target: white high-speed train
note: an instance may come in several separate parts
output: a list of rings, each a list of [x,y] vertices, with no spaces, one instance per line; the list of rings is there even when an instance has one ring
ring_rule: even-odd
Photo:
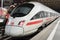
[[[49,23],[59,17],[60,14],[59,13],[55,11],[40,3],[36,2],[27,2],[29,3],[25,3],[16,7],[11,14],[11,16],[8,21],[6,25],[5,32],[5,34],[10,35],[14,37],[19,36],[23,36],[31,34],[37,31],[38,30],[40,30],[38,29],[44,26],[42,25],[45,25]]]

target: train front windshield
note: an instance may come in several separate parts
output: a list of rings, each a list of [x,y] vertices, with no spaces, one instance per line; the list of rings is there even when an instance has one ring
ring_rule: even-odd
[[[12,14],[11,16],[14,17],[22,17],[26,15],[31,11],[34,6],[33,4],[26,4],[28,3],[21,5],[17,7],[16,8]]]

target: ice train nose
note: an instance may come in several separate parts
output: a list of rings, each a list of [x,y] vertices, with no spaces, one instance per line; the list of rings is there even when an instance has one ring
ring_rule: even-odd
[[[23,28],[19,27],[14,27],[16,26],[12,27],[14,26],[6,26],[5,30],[5,34],[13,36],[22,36],[23,34]]]

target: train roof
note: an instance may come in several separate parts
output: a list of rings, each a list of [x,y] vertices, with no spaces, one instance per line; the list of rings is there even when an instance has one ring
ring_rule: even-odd
[[[38,9],[44,11],[56,13],[59,13],[54,10],[46,6],[41,3],[37,2],[27,2],[30,3],[36,6],[37,8]]]

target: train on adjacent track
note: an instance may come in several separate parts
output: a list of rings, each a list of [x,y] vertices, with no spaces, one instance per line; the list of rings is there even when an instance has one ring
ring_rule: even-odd
[[[15,37],[28,35],[33,33],[39,30],[39,28],[42,28],[43,26],[48,24],[60,16],[60,14],[59,13],[44,5],[38,2],[27,2],[29,3],[25,3],[21,5],[18,5],[17,8],[16,6],[12,12],[10,17],[5,27],[5,34]]]

